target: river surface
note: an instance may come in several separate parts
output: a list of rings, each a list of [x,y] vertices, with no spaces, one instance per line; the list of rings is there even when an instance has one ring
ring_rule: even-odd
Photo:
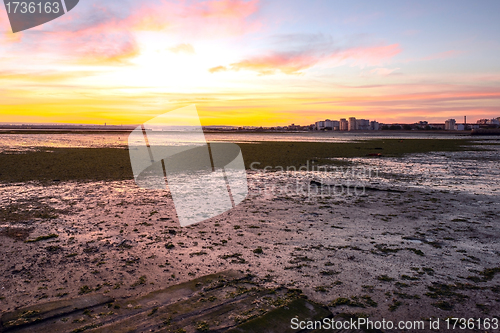
[[[296,142],[346,142],[358,140],[391,139],[454,139],[467,138],[466,134],[461,135],[431,132],[416,132],[396,133],[388,131],[374,131],[370,133],[334,132],[300,132],[278,133],[248,133],[244,132],[234,133],[204,133],[205,140],[210,141],[247,142],[277,141]],[[4,134],[0,133],[0,152],[7,151],[31,151],[41,147],[86,148],[123,147],[128,145],[129,133],[56,133],[38,133],[28,134],[24,132],[20,134]],[[185,131],[183,132],[170,132],[162,134],[161,132],[148,132],[148,136],[158,137],[165,135],[180,142],[190,143],[199,141],[199,134],[192,132]]]

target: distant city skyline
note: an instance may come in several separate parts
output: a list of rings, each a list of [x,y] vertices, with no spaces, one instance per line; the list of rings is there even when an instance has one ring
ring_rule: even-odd
[[[355,117],[341,118],[339,120],[331,119],[319,120],[312,124],[297,124],[293,123],[285,125],[275,126],[243,126],[221,125],[201,125],[207,129],[235,129],[239,128],[296,129],[333,130],[341,131],[364,130],[380,130],[393,125],[410,125],[414,128],[424,128],[428,126],[448,130],[461,130],[479,128],[479,126],[493,126],[500,127],[500,117],[492,118],[482,118],[470,123],[464,115],[462,123],[453,118],[447,119],[442,122],[430,122],[425,120],[409,123],[400,122],[384,123],[368,119],[360,119]],[[0,129],[17,128],[30,128],[37,129],[50,128],[59,129],[68,128],[77,129],[81,127],[85,129],[94,128],[101,130],[105,129],[116,130],[130,130],[141,124],[100,124],[56,123],[10,123],[0,122]],[[173,129],[178,128],[188,128],[191,126],[167,126]]]

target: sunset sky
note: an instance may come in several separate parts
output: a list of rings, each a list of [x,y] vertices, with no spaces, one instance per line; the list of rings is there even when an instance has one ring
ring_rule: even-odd
[[[336,119],[352,116],[387,122],[443,121],[450,118],[474,120],[500,116],[500,0],[408,1],[379,1],[209,0],[205,1],[123,0],[80,0],[79,4],[68,14],[36,28],[12,34],[4,6],[0,6],[0,123],[52,123],[139,124],[167,111],[195,103],[204,125],[284,125],[292,123],[306,125],[325,118]]]

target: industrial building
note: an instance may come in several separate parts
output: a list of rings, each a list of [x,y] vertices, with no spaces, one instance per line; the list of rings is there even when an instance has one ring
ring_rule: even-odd
[[[445,128],[443,129],[448,130],[455,130],[455,128],[456,120],[454,119],[449,119],[445,121]]]

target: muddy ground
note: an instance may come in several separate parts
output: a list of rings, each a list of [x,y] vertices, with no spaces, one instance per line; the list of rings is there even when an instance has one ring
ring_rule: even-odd
[[[465,190],[458,185],[416,186],[426,177],[412,181],[395,177],[393,173],[381,174],[365,192],[317,195],[325,181],[313,173],[263,173],[248,171],[250,192],[246,200],[231,211],[193,226],[180,228],[170,195],[167,191],[138,189],[131,180],[103,182],[54,182],[49,187],[35,182],[1,184],[0,219],[0,310],[5,312],[29,305],[95,293],[117,298],[125,296],[134,297],[209,274],[231,269],[254,275],[263,287],[274,288],[281,286],[301,290],[311,300],[327,306],[334,313],[360,313],[374,320],[415,320],[452,317],[491,318],[500,316],[500,227],[499,223],[500,198],[496,192],[497,183]],[[294,193],[261,192],[266,183],[286,185],[295,181],[305,190]],[[492,154],[481,163],[491,166],[498,162],[498,155]],[[468,158],[455,155],[451,162]]]
[[[18,194],[2,209],[1,264],[1,310],[6,311],[32,304],[89,293],[104,293],[111,296],[136,295],[226,269],[234,269],[253,274],[266,281],[269,287],[284,286],[302,289],[311,299],[331,306],[332,311],[361,311],[374,318],[403,319],[456,316],[483,317],[500,315],[500,257],[498,214],[500,202],[483,195],[472,195],[438,191],[407,190],[401,193],[380,191],[364,195],[329,198],[306,202],[298,198],[251,198],[224,215],[190,227],[179,228],[169,196],[138,190],[131,194],[126,183],[76,184],[56,184],[52,189],[22,186],[7,189]],[[13,207],[18,215],[5,212]]]

